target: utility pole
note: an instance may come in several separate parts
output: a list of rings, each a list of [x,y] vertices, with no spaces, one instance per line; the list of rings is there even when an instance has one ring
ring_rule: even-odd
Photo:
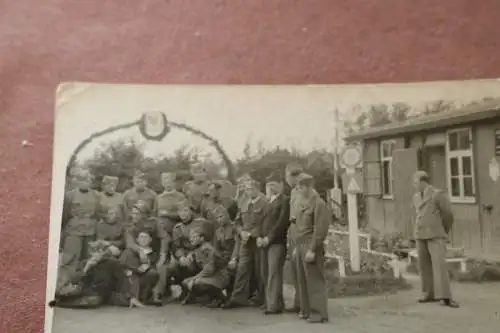
[[[338,174],[339,168],[338,156],[339,154],[339,111],[337,107],[336,106],[335,113],[335,141],[334,162],[334,188],[337,189],[339,188]]]

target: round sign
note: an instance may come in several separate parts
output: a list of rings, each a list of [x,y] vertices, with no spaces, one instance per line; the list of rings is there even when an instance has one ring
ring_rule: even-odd
[[[341,162],[347,167],[355,167],[360,163],[362,158],[361,153],[359,146],[353,145],[349,145],[351,146],[346,146],[342,152],[341,157]]]

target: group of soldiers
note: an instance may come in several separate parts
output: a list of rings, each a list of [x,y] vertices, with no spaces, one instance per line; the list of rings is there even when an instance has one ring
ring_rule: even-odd
[[[210,181],[206,175],[197,174],[189,187],[179,192],[176,173],[162,173],[161,180],[164,191],[158,195],[148,187],[144,173],[137,172],[133,179],[133,187],[120,194],[116,190],[119,178],[104,175],[100,192],[91,189],[91,174],[83,173],[76,175],[77,187],[67,193],[64,203],[62,225],[60,270],[55,305],[71,307],[93,307],[104,303],[131,307],[152,304],[160,306],[172,299],[172,285],[181,286],[181,296],[177,298],[184,304],[201,303],[207,306],[228,309],[247,306],[258,306],[268,315],[292,312],[311,323],[328,322],[327,299],[324,272],[324,243],[332,217],[327,205],[314,189],[314,178],[305,173],[299,164],[289,164],[283,173],[277,170],[266,178],[265,186],[247,174],[238,179],[236,194],[232,197],[221,195],[223,185],[217,181]],[[283,293],[283,270],[288,255],[296,294],[293,305],[285,308]]]

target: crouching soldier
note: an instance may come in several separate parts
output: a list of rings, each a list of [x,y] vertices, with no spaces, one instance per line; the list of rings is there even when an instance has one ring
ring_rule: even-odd
[[[187,296],[188,291],[182,283],[182,281],[189,277],[193,276],[199,272],[194,262],[193,253],[193,247],[190,241],[190,231],[196,227],[203,223],[210,223],[206,220],[198,217],[194,217],[193,213],[190,208],[189,203],[185,202],[179,206],[179,216],[182,221],[175,225],[172,234],[172,242],[171,246],[172,254],[172,260],[167,264],[165,269],[166,281],[166,287],[170,293],[171,284],[180,285],[183,291],[178,299],[182,300]],[[214,233],[211,229],[209,233]]]
[[[199,273],[184,280],[183,285],[188,291],[187,297],[183,300],[183,304],[189,304],[194,302],[198,296],[207,296],[211,302],[206,306],[211,307],[218,307],[223,304],[226,298],[223,291],[227,286],[229,282],[229,274],[226,263],[222,256],[218,253],[213,245],[211,237],[211,226],[208,221],[198,225],[190,230],[190,240],[193,247],[193,255],[194,263]]]
[[[230,220],[228,211],[223,207],[219,207],[214,212],[214,216],[217,222],[217,228],[214,235],[214,239],[213,243],[217,252],[219,253],[223,261],[228,268],[228,270],[230,277],[230,281],[226,288],[227,295],[231,295],[233,288],[235,274],[238,261],[238,256],[240,245],[240,238],[234,222]]]
[[[130,221],[127,225],[125,233],[125,238],[126,248],[137,254],[143,262],[147,261],[148,254],[144,252],[144,248],[137,244],[137,237],[139,230],[147,230],[151,236],[151,247],[154,253],[158,254],[158,259],[155,263],[156,269],[160,275],[159,279],[160,283],[166,278],[164,271],[162,267],[166,262],[167,258],[170,239],[166,229],[158,218],[154,217],[148,217],[148,207],[140,201],[132,208],[130,215]],[[151,301],[154,305],[161,305],[162,303],[161,295],[158,291],[158,288],[155,288]]]

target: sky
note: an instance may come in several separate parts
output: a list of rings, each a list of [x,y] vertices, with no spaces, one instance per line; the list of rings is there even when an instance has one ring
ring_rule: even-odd
[[[442,99],[465,103],[485,97],[500,97],[500,80],[472,81],[405,84],[309,86],[199,86],[177,85],[172,86],[146,85],[125,85],[69,83],[60,87],[57,96],[55,134],[55,155],[67,159],[79,143],[93,133],[115,125],[138,120],[145,111],[161,111],[172,121],[190,125],[217,139],[232,159],[241,158],[246,142],[250,142],[255,148],[260,141],[267,148],[278,146],[308,151],[317,148],[333,151],[335,143],[335,109],[339,110],[340,120],[351,117],[353,104],[366,105],[384,103],[404,102],[416,107],[421,107],[427,102]],[[217,157],[215,150],[204,140],[184,131],[174,128],[162,142],[146,142],[146,155],[154,157],[163,154],[168,155],[185,144]],[[137,127],[109,134],[91,143],[79,155],[80,160],[89,157],[101,146],[114,140],[131,137],[140,142],[145,142]],[[340,129],[340,138],[344,133]]]

